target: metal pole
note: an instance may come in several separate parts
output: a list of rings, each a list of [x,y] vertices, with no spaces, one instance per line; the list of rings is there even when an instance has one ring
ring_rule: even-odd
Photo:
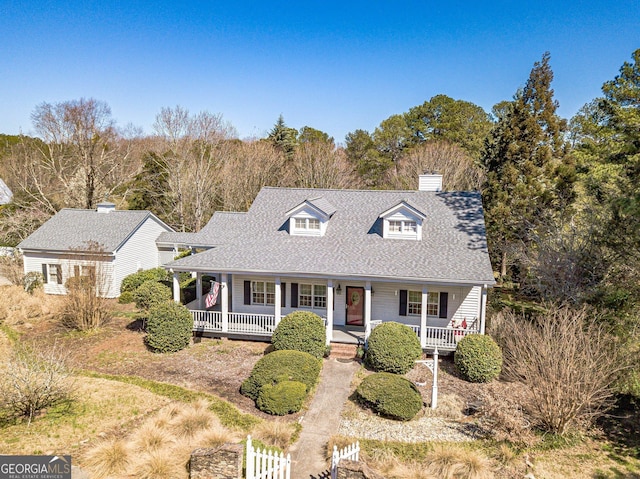
[[[432,386],[431,405],[431,409],[436,409],[437,405],[438,391],[437,378],[438,380],[438,351],[437,346],[433,353],[433,379]]]

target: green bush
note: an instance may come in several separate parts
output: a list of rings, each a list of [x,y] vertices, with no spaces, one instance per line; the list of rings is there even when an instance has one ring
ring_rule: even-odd
[[[473,334],[469,334],[462,339],[458,344],[454,357],[454,363],[464,378],[471,382],[480,383],[488,382],[498,377],[500,374],[502,366],[502,353],[500,348],[494,340],[489,335]]]
[[[251,398],[255,401],[258,397],[261,388],[266,384],[274,385],[284,381],[295,381],[300,382],[306,385],[308,391],[314,387],[318,379],[321,367],[321,360],[318,360],[308,353],[297,351],[291,351],[284,350],[280,351],[275,351],[265,356],[258,361],[254,367],[249,377],[243,383],[241,387],[241,393]]]
[[[382,372],[373,374],[365,378],[360,384],[357,389],[357,393],[364,403],[370,407],[376,412],[386,417],[406,421],[412,419],[421,409],[423,404],[421,395],[414,384],[408,380],[398,375],[389,373]]]
[[[189,345],[192,334],[193,320],[188,308],[173,301],[167,301],[150,308],[148,320],[146,342],[149,347],[156,352],[175,352],[183,349]]]
[[[121,304],[126,304],[133,303],[134,301],[133,293],[128,291],[127,292],[121,293],[119,297],[118,298],[118,302]]]
[[[366,361],[367,365],[377,371],[401,374],[405,374],[414,366],[414,362],[421,357],[422,351],[418,337],[410,327],[396,322],[385,322],[373,329],[368,339],[368,346],[366,354]]]
[[[146,281],[133,292],[132,295],[136,305],[140,309],[149,311],[154,306],[172,299],[172,290],[163,284],[155,281]]]
[[[272,340],[273,346],[275,350],[293,350],[306,352],[319,359],[324,356],[326,349],[326,334],[323,320],[315,313],[304,311],[296,311],[291,313],[282,319],[273,333]]]
[[[124,278],[121,284],[121,293],[130,292],[134,291],[146,281],[169,281],[170,279],[169,272],[163,268],[154,268],[152,269],[139,271],[129,275]]]
[[[281,416],[292,413],[297,412],[301,409],[306,397],[307,389],[306,385],[297,381],[283,381],[274,385],[270,384],[266,384],[261,387],[256,401],[256,405],[260,410],[269,414]]]

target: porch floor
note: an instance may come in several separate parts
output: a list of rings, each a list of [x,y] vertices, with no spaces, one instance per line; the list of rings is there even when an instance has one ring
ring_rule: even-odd
[[[332,343],[353,344],[364,344],[364,328],[357,328],[342,326],[338,326],[334,325],[333,330],[333,336]]]

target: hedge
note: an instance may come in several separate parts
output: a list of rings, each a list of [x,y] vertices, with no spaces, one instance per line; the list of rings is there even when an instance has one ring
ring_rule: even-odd
[[[274,385],[270,384],[266,384],[261,387],[256,402],[256,406],[262,411],[269,414],[281,416],[292,413],[297,412],[301,409],[307,394],[307,386],[301,382],[295,381],[283,381]]]
[[[129,292],[133,293],[137,288],[147,281],[153,281],[157,282],[170,280],[169,272],[163,268],[154,268],[152,269],[144,270],[133,273],[125,277],[122,281],[120,289],[121,293]]]
[[[304,383],[308,392],[314,387],[318,380],[322,362],[306,352],[281,350],[283,351],[275,351],[265,356],[258,361],[254,367],[249,377],[243,383],[241,387],[241,393],[249,397],[255,401],[258,397],[261,388],[266,384],[274,385],[284,381],[295,381]]]
[[[454,363],[464,378],[471,382],[480,383],[489,382],[496,378],[500,375],[503,360],[501,349],[493,339],[489,335],[473,334],[468,334],[458,344],[454,356]]]
[[[368,346],[365,358],[367,365],[377,371],[400,374],[404,374],[410,370],[413,366],[415,361],[421,357],[422,351],[418,337],[410,327],[396,322],[385,322],[373,329],[368,339]]]
[[[326,334],[324,322],[317,314],[305,311],[296,311],[291,313],[282,319],[276,328],[272,336],[272,343],[275,350],[293,350],[306,352],[319,359],[323,357],[326,349]]]
[[[414,384],[401,376],[389,373],[382,372],[373,374],[365,378],[360,384],[357,389],[357,393],[361,400],[368,406],[381,415],[394,419],[406,421],[412,419],[421,409],[423,404],[421,395]]]
[[[190,312],[186,307],[173,301],[167,301],[151,308],[148,316],[146,343],[153,350],[157,352],[176,352],[188,346],[191,340],[193,324],[193,320]]]

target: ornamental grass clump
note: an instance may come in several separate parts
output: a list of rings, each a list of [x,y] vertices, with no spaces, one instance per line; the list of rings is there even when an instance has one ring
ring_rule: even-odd
[[[373,329],[368,339],[368,346],[366,354],[366,362],[368,366],[377,371],[399,374],[406,374],[414,365],[415,360],[420,358],[422,351],[418,337],[410,327],[396,322],[385,322]]]
[[[172,301],[168,301],[153,307],[149,312],[146,342],[149,348],[156,352],[176,352],[185,348],[190,344],[192,333],[193,321],[189,310],[184,306]]]
[[[469,334],[462,339],[458,344],[454,357],[454,363],[464,378],[470,382],[479,383],[485,383],[497,378],[500,374],[503,360],[502,355],[502,351],[495,341],[489,335],[473,334]]]
[[[317,314],[306,311],[295,311],[282,319],[276,328],[271,339],[275,350],[294,350],[308,353],[317,358],[322,358],[325,352],[326,346],[326,334],[324,322]]]
[[[415,417],[422,408],[423,404],[421,395],[414,384],[408,380],[396,374],[386,373],[383,372],[370,375],[361,382],[356,391],[360,399],[368,406],[380,415],[398,420],[407,421]]]

